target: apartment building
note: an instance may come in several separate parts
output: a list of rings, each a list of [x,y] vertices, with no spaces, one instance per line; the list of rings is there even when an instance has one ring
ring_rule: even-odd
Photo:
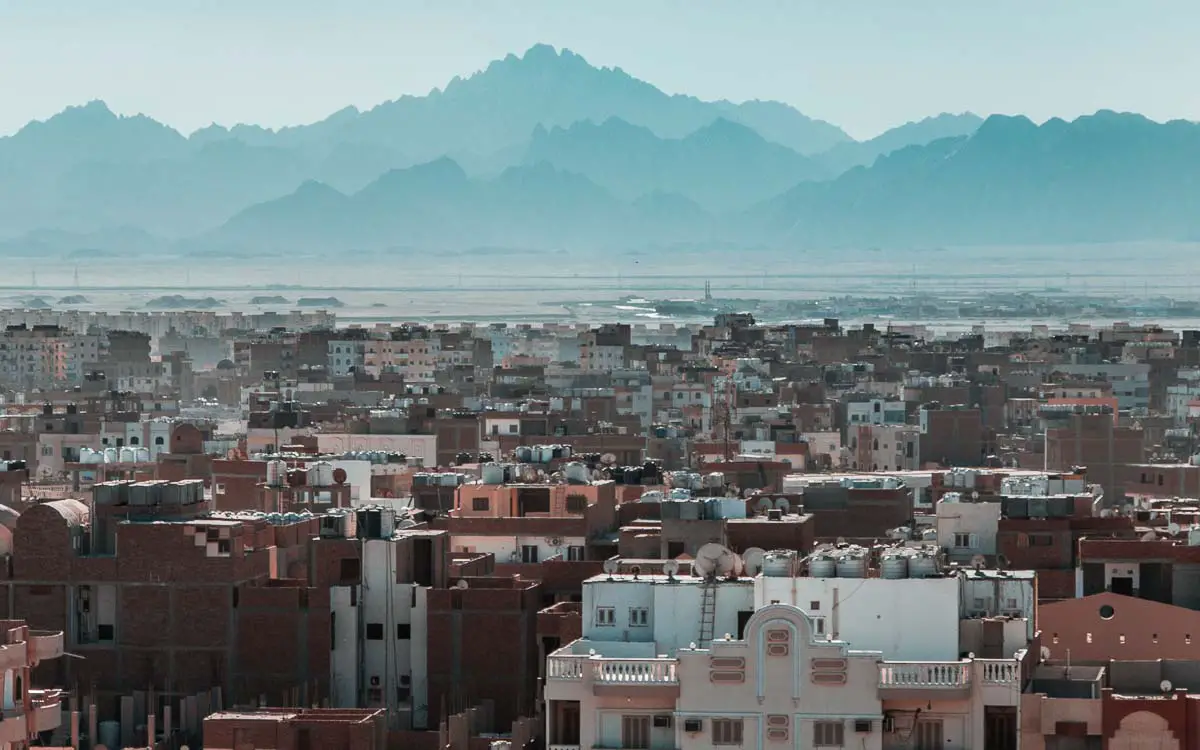
[[[546,738],[551,747],[704,748],[723,745],[765,747],[778,743],[801,747],[930,748],[1016,747],[1018,706],[1031,646],[1025,619],[963,618],[960,581],[953,577],[924,579],[824,578],[794,575],[792,561],[783,556],[770,557],[755,577],[735,577],[736,563],[727,551],[714,555],[713,576],[693,576],[670,570],[664,575],[614,573],[595,577],[583,583],[583,636],[549,655],[545,690]]]

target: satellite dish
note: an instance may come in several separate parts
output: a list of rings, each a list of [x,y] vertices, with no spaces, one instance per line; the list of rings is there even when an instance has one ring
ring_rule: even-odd
[[[740,562],[735,554],[724,546],[717,543],[707,543],[699,549],[693,562],[693,573],[699,577],[712,578],[727,576],[734,573]]]
[[[788,500],[783,497],[778,497],[775,502],[775,508],[780,510],[786,514],[790,509],[790,504]]]
[[[469,588],[469,584],[465,579],[461,579],[456,582],[455,587],[458,589],[465,589]]]
[[[981,554],[977,554],[972,557],[971,561],[971,565],[975,570],[979,570],[983,568],[988,564],[985,556]]]
[[[971,494],[971,498],[974,500],[978,500],[979,496],[980,496],[978,491],[977,490],[973,490]]]
[[[755,506],[758,511],[765,514],[768,511],[774,508],[771,498],[768,497],[764,497],[759,499]]]
[[[757,576],[762,570],[764,557],[766,553],[762,548],[752,547],[745,550],[742,555],[746,575],[752,577]]]
[[[1174,522],[1168,523],[1167,529],[1170,534],[1175,535],[1180,532],[1182,527],[1178,524]]]
[[[635,579],[640,575],[641,571],[641,566],[637,565],[633,565],[630,569],[630,572]]]
[[[619,570],[619,562],[616,558],[605,559],[603,566],[603,571],[611,577],[615,573]]]
[[[1048,646],[1042,646],[1040,649],[1040,657],[1042,662],[1050,661],[1051,652]]]
[[[1155,541],[1157,538],[1156,532],[1152,531],[1152,530],[1147,532],[1141,537],[1141,541]]]
[[[602,455],[600,460],[602,464],[606,465],[611,465],[615,464],[617,459],[615,455],[611,453],[606,453]]]
[[[1160,689],[1163,693],[1167,693],[1171,692],[1173,688],[1173,684],[1168,680],[1164,679],[1160,684]]]
[[[841,546],[843,546],[847,544],[847,540],[843,537],[838,537],[836,540],[836,545],[840,547]]]
[[[668,560],[663,562],[663,572],[669,577],[673,577],[678,573],[680,566],[679,560]]]

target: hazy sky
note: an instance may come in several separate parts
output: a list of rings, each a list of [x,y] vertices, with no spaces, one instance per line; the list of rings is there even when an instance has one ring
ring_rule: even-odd
[[[1191,80],[1200,67],[1200,3],[1195,0],[748,0],[717,2],[706,0],[237,0],[0,0],[0,133],[11,133],[30,119],[45,119],[66,106],[100,98],[121,114],[142,112],[187,132],[208,124],[246,122],[275,126],[314,121],[350,103],[364,108],[406,93],[421,93],[485,66],[487,61],[541,42],[572,49],[594,64],[617,66],[668,91],[735,100],[767,98],[788,102],[808,115],[835,122],[856,137],[869,137],[893,125],[943,111],[1024,113],[1038,120],[1108,109],[1139,111],[1155,119],[1200,119],[1200,102]]]

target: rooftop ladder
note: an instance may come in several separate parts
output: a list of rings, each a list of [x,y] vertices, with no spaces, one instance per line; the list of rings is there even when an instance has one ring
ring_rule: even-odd
[[[715,624],[715,595],[717,584],[716,578],[707,578],[702,584],[702,593],[700,627],[700,632],[698,646],[705,649],[710,645],[713,635]]]

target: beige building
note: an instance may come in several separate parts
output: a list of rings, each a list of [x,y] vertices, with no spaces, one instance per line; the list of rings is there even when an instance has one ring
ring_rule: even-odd
[[[796,576],[794,561],[776,559],[764,565],[767,574],[709,579],[688,575],[599,575],[583,586],[583,637],[549,655],[546,670],[547,743],[551,750],[618,748],[625,750],[688,750],[728,745],[746,748],[826,748],[942,750],[1015,746],[1023,667],[1029,644],[1028,622],[1021,618],[970,619],[960,616],[964,582],[955,577],[885,579],[866,576],[865,563],[857,578]]]

